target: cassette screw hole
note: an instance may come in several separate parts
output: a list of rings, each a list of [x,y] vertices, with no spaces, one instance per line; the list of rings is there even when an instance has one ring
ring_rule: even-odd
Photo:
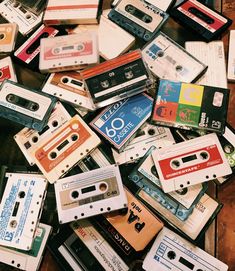
[[[34,221],[32,221],[31,224],[34,225]]]
[[[35,230],[32,229],[29,231],[33,232]]]
[[[17,224],[17,221],[16,220],[12,220],[10,223],[10,227],[15,228],[16,228]]]
[[[21,265],[19,264],[17,264],[18,269]]]
[[[31,210],[31,214],[35,213],[33,212],[35,211]]]
[[[160,51],[157,53],[158,57],[163,57],[164,56],[164,52],[162,51]]]
[[[206,160],[208,158],[208,154],[205,152],[201,152],[200,155],[201,159]]]
[[[90,205],[90,209],[94,208],[93,207],[93,205]]]
[[[55,159],[57,156],[56,152],[51,152],[50,155],[51,159]]]
[[[108,206],[107,211],[111,211],[111,208],[109,207]]]
[[[172,167],[177,169],[178,168],[180,167],[180,162],[177,160],[173,160],[171,164],[172,164]]]
[[[89,149],[86,149],[86,152],[89,152]]]
[[[187,184],[190,185],[190,181],[188,181]]]
[[[206,179],[209,179],[209,176],[207,174]]]
[[[180,187],[183,188],[185,186],[182,184],[180,184]]]
[[[35,203],[38,205],[39,205],[39,202]]]
[[[100,211],[103,212],[103,208],[100,208]]]
[[[62,81],[64,84],[68,83],[69,79],[68,81],[68,77],[67,79],[66,77],[62,79]]]
[[[217,177],[215,173],[213,176],[213,178],[216,178]]]
[[[34,143],[38,142],[38,137],[36,136],[35,135],[32,139],[33,144]]]
[[[75,134],[71,136],[72,141],[76,141],[78,139],[78,135]]]
[[[100,191],[105,191],[107,188],[107,184],[103,183],[102,182],[99,186]]]
[[[66,168],[69,168],[69,165],[66,165]]]
[[[13,264],[16,262],[13,260],[10,262]]]
[[[26,17],[27,21],[28,20],[32,17],[31,16],[29,13]]]
[[[21,198],[24,198],[25,196],[25,192],[24,191],[20,191],[18,195],[20,199]]]
[[[167,256],[170,260],[174,260],[176,257],[176,253],[175,252],[171,250],[171,252],[170,250],[167,254]]]
[[[76,216],[74,216],[74,219],[77,220],[79,218]]]
[[[81,156],[83,156],[83,153],[80,153]]]
[[[76,199],[80,196],[79,195],[78,191],[73,191],[71,194],[72,198]]]
[[[183,70],[183,67],[181,65],[177,65],[176,67],[176,71],[179,72]]]
[[[58,121],[53,121],[52,124],[53,127],[57,127],[58,125]]]
[[[81,213],[81,216],[84,216],[84,213]]]
[[[155,130],[153,129],[149,129],[148,132],[149,135],[154,135],[155,134]]]

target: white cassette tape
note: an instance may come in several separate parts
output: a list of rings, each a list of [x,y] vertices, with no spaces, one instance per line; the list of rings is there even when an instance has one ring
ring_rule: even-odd
[[[28,128],[24,128],[14,136],[14,138],[24,155],[27,160],[31,166],[34,165],[34,161],[32,156],[31,154],[37,147],[41,142],[47,138],[50,138],[53,133],[67,121],[71,119],[71,117],[69,113],[68,113],[60,102],[57,102],[55,107],[53,111],[52,112],[47,124],[41,132]]]
[[[19,28],[19,32],[23,35],[27,35],[28,34],[39,25],[42,20],[43,13],[39,14],[38,16],[31,12],[25,9],[21,4],[21,3],[15,0],[3,0],[0,4],[0,14],[7,20],[12,23],[14,23],[18,24]]]
[[[42,91],[55,96],[59,98],[61,100],[68,102],[72,104],[76,107],[79,107],[93,111],[95,108],[95,106],[87,90],[85,89],[84,82],[79,72],[74,71],[70,71],[68,72],[52,73],[45,84],[42,90]]]
[[[78,174],[70,177],[64,178],[55,182],[55,190],[59,221],[61,223],[65,223],[76,220],[120,209],[127,207],[127,198],[123,186],[119,168],[117,165],[112,165]]]
[[[89,31],[79,34],[66,35],[50,38],[51,39],[45,38],[41,39],[40,47],[41,47],[39,63],[39,68],[42,73],[50,72],[82,69],[90,65],[99,63],[98,42],[97,34],[93,31]]]
[[[9,56],[0,60],[0,86],[4,80],[8,79],[12,81],[17,82],[17,80],[15,72],[11,58]]]
[[[18,31],[18,25],[15,23],[7,23],[5,24],[0,24],[0,53],[8,53],[13,51],[15,46],[15,42],[17,37]]]
[[[112,149],[113,155],[116,163],[118,164],[122,164],[135,161],[137,159],[141,158],[147,151],[151,146],[155,146],[158,148],[162,148],[162,147],[171,145],[175,143],[175,141],[173,137],[169,128],[162,127],[153,125],[146,123],[143,128],[142,126],[137,133],[137,134],[134,139],[129,142],[122,152],[118,153],[116,150]]]
[[[203,136],[173,145],[174,146],[165,147],[159,150],[155,150],[152,155],[158,173],[162,188],[165,192],[169,192],[200,183],[233,173],[232,171],[216,134],[214,133]]]
[[[144,270],[149,271],[165,271],[170,270],[175,271],[190,270],[201,271],[199,270],[222,271],[228,271],[228,266],[222,262],[212,256],[198,247],[192,244],[178,235],[172,231],[164,227],[158,235],[146,257],[144,260],[143,265]]]
[[[32,247],[29,251],[17,250],[13,248],[12,249],[5,247],[1,246],[0,249],[0,260],[1,262],[9,265],[21,270],[30,271],[37,271],[39,268],[43,255],[44,250],[46,246],[47,241],[51,231],[51,226],[41,223],[39,223],[37,230],[36,228],[35,238],[33,242]]]
[[[51,184],[61,177],[83,158],[92,150],[100,144],[100,139],[82,119],[82,118],[76,115],[65,123],[54,133],[48,138],[39,143],[36,148],[32,150],[33,161],[34,160],[36,164]]]
[[[163,33],[159,32],[155,38],[148,43],[142,50],[143,59],[144,59],[148,67],[152,72],[153,74],[161,79],[165,79],[185,82],[189,83],[194,82],[207,70],[207,66],[203,63],[190,54],[182,47]]]
[[[228,80],[233,81],[235,81],[235,54],[234,50],[235,44],[235,30],[230,30],[229,39],[229,44],[228,61],[228,69],[227,76]]]
[[[227,88],[227,80],[225,60],[224,46],[223,41],[213,41],[208,43],[200,41],[186,41],[185,46],[186,50],[195,57],[204,63],[208,66],[206,73],[195,83],[202,85],[212,86],[216,87]]]
[[[24,250],[30,250],[35,236],[35,232],[42,209],[47,187],[47,181],[44,176],[35,174],[6,173],[5,177],[7,178],[6,186],[4,192],[1,202],[0,209],[0,245],[11,247]]]

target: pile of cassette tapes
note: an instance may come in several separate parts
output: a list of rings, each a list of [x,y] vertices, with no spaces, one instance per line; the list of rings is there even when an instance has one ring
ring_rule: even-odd
[[[39,271],[46,245],[63,271],[81,270],[88,271],[158,271],[163,270],[227,271],[229,266],[201,249],[204,235],[224,204],[206,193],[209,180],[221,185],[235,173],[235,131],[227,122],[229,95],[227,80],[235,80],[235,57],[233,49],[235,42],[234,29],[230,34],[228,73],[226,71],[223,41],[217,39],[233,22],[212,7],[197,0],[185,0],[177,2],[173,0],[122,0],[112,1],[90,0],[65,0],[31,1],[1,0],[0,13],[5,22],[0,24],[0,117],[23,127],[14,136],[16,153],[25,158],[25,166],[5,164],[0,166],[0,262],[4,265],[28,271]],[[168,25],[173,18],[194,33],[194,41],[189,38],[183,47],[166,34]],[[42,78],[40,89],[28,87],[26,82],[18,77],[18,68]]]

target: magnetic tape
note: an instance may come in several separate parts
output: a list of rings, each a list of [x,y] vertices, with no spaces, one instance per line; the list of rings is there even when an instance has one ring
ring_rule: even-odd
[[[0,86],[4,80],[8,79],[12,81],[17,82],[17,80],[14,67],[12,61],[10,57],[9,56],[0,60]]]
[[[153,80],[150,75],[143,61],[141,51],[139,50],[135,50],[115,58],[102,63],[94,67],[85,70],[81,72],[83,78],[94,103],[98,107],[102,107],[118,101],[131,96],[135,95],[146,90],[153,84]]]
[[[138,0],[137,1],[133,0],[121,0],[113,8],[108,15],[109,19],[113,21],[122,27],[129,32],[141,38],[146,41],[148,41],[154,37],[159,30],[162,25],[166,22],[169,16],[166,12],[153,5],[150,4],[144,1]]]
[[[15,46],[15,42],[17,37],[18,29],[18,25],[15,23],[8,23],[4,24],[0,24],[0,54],[3,53],[9,53],[13,51]]]
[[[26,35],[28,34],[39,25],[42,20],[43,13],[42,15],[42,13],[38,15],[38,16],[24,8],[21,3],[15,0],[2,0],[0,4],[0,14],[7,20],[12,23],[16,23],[19,27],[19,31],[22,35]]]
[[[55,98],[48,95],[35,90],[30,89],[17,83],[13,82],[9,80],[5,80],[0,89],[0,106],[1,110],[0,112],[0,116],[24,125],[29,128],[32,128],[38,131],[42,131],[45,126],[47,122],[51,112],[55,106],[56,100]]]
[[[154,75],[161,79],[165,79],[186,82],[195,82],[199,78],[206,72],[207,66],[200,61],[188,52],[182,47],[162,32],[159,32],[142,50],[143,57],[146,62],[148,67]]]
[[[233,81],[235,80],[235,54],[233,48],[234,48],[235,40],[235,30],[230,30],[229,40],[229,44],[228,61],[228,69],[227,76],[228,80]]]
[[[165,147],[159,150],[153,152],[153,158],[159,177],[162,188],[165,192],[169,192],[207,181],[223,176],[233,173],[231,169],[216,134],[212,132],[212,134],[205,135],[188,141],[179,143],[169,147]]]
[[[118,165],[112,165],[104,167],[72,176],[64,178],[55,182],[55,188],[57,207],[58,211],[59,223],[65,223],[103,213],[125,208],[127,205],[127,199],[123,188],[122,181]]]
[[[100,139],[78,115],[76,115],[66,122],[49,137],[41,141],[40,144],[37,144],[37,148],[33,149],[31,153],[34,161],[39,168],[43,173],[50,183],[54,182],[64,175],[75,165],[83,158],[88,155],[88,153],[100,144]]]
[[[191,244],[187,241],[172,231],[164,227],[162,231],[158,235],[146,257],[144,260],[143,265],[144,270],[148,271],[171,270],[177,271],[184,270],[199,270],[224,271],[228,271],[228,266],[222,262],[212,256],[201,249]]]
[[[181,3],[173,8],[170,13],[172,17],[184,25],[198,33],[201,37],[208,41],[215,39],[223,32],[232,24],[232,20],[223,15],[201,3],[197,0],[186,0]]]
[[[51,38],[50,39],[46,38],[41,39],[40,48],[41,48],[39,62],[39,68],[42,73],[51,72],[70,70],[76,70],[81,69],[93,64],[97,64],[99,61],[98,47],[98,43],[97,34],[92,31],[88,31],[80,34],[65,35]]]

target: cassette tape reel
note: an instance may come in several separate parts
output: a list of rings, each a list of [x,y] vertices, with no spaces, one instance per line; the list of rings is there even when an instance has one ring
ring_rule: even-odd
[[[7,20],[12,23],[14,23],[18,24],[19,28],[19,32],[23,35],[27,35],[28,34],[35,28],[39,25],[42,20],[43,13],[39,14],[38,16],[31,12],[27,10],[22,6],[20,2],[13,0],[3,0],[0,4],[0,14]]]
[[[2,83],[2,82],[7,79],[12,81],[17,82],[17,80],[15,72],[13,65],[13,64],[10,57],[7,57],[0,60],[0,87]]]
[[[47,124],[43,129],[41,132],[36,132],[38,131],[28,128],[24,128],[13,137],[31,166],[34,165],[34,160],[31,154],[37,147],[43,139],[50,138],[50,137],[57,129],[67,121],[69,121],[71,118],[70,114],[68,113],[60,102],[57,102],[55,107],[53,111],[52,112]]]
[[[214,179],[226,175],[231,174],[232,172],[216,134],[214,133],[206,135],[188,141],[179,143],[172,146],[163,148],[157,151],[154,151],[152,155],[159,177],[162,188],[165,192],[169,192]]]
[[[42,175],[14,173],[6,173],[5,177],[7,181],[0,207],[0,222],[1,228],[0,245],[26,250],[30,250],[35,236],[35,232],[43,205],[47,183],[46,179]]]
[[[100,140],[98,137],[82,119],[77,115],[76,115],[65,123],[54,133],[50,137],[43,140],[37,146],[37,148],[33,149],[31,154],[36,164],[43,173],[49,182],[53,183],[61,177],[73,167],[80,160],[88,155],[88,153],[100,144]]]
[[[0,24],[0,53],[9,53],[13,51],[15,46],[15,43],[18,31],[18,25],[15,23],[9,23],[5,24]]]
[[[149,271],[156,271],[163,270],[161,271],[173,270],[177,271],[182,270],[193,270],[197,271],[204,270],[218,271],[216,270],[224,271],[228,271],[228,266],[204,251],[198,247],[195,246],[170,230],[164,227],[158,235],[146,257],[144,260],[143,265],[144,270]]]
[[[120,0],[115,6],[108,15],[109,19],[122,27],[129,32],[143,39],[143,40],[148,41],[155,35],[161,26],[165,23],[169,16],[169,15],[160,9],[155,6],[148,3],[144,1],[137,0]]]
[[[59,220],[60,223],[64,223],[96,215],[102,213],[108,212],[127,207],[127,199],[123,188],[121,176],[117,165],[112,165],[101,168],[58,180],[55,184],[55,188],[56,198]]]
[[[146,62],[148,67],[154,75],[162,79],[166,79],[185,82],[194,82],[206,72],[207,66],[200,61],[188,52],[182,47],[166,35],[160,31],[154,39],[145,46],[142,50],[143,57]]]

